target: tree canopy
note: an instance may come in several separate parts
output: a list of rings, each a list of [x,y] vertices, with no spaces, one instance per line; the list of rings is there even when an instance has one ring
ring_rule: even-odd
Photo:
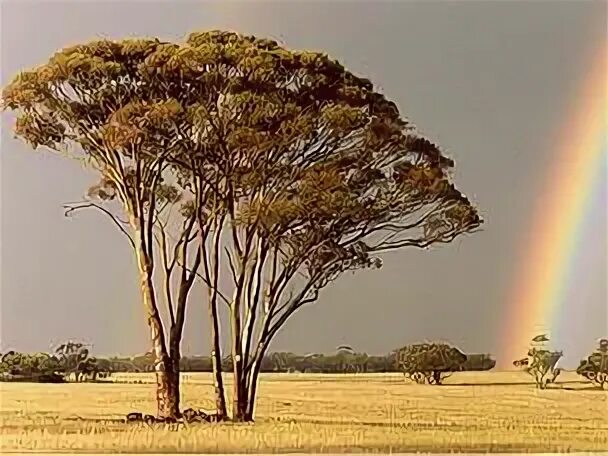
[[[467,361],[467,356],[458,349],[447,344],[437,343],[423,343],[405,346],[395,351],[395,361],[398,368],[404,375],[409,377],[419,383],[440,384],[445,377],[451,373],[462,369],[463,364]]]

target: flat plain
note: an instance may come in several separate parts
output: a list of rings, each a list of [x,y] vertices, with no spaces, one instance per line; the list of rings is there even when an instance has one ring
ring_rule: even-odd
[[[598,390],[572,372],[564,372],[550,390],[537,390],[524,372],[457,372],[441,386],[418,385],[407,382],[398,374],[325,375],[321,374],[266,374],[261,376],[255,424],[200,424],[175,428],[164,425],[126,424],[121,421],[127,413],[134,411],[153,414],[155,410],[154,377],[149,374],[117,374],[108,383],[55,384],[0,383],[0,451],[127,452],[178,452],[182,453],[221,452],[331,452],[556,452],[608,450],[608,392]],[[211,376],[207,374],[183,374],[182,407],[213,409]],[[230,394],[230,376],[226,387]]]

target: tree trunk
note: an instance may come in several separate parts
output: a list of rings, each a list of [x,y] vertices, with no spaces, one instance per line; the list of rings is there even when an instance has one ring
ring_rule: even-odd
[[[240,316],[239,309],[235,301],[231,309],[232,349],[233,377],[233,390],[232,419],[236,422],[244,422],[246,417],[247,385],[246,378],[244,374],[242,354],[241,355],[242,340]]]
[[[159,416],[168,416],[178,418],[181,416],[180,407],[180,375],[181,371],[180,367],[181,353],[181,346],[182,332],[179,327],[172,327],[170,332],[169,343],[169,359],[168,364],[170,368],[167,372],[168,386],[170,393],[168,397],[168,409],[171,414],[161,415],[159,412]]]
[[[220,331],[219,318],[217,312],[217,299],[210,297],[209,298],[209,316],[211,331],[211,366],[213,373],[213,385],[215,397],[215,409],[219,419],[221,420],[227,417],[228,413],[226,409],[226,396],[224,388],[224,381],[222,378],[222,350],[220,344]]]
[[[173,364],[169,358],[166,362],[167,369],[163,370],[156,370],[157,388],[157,398],[158,416],[161,417],[180,418],[179,401],[180,397],[179,384],[179,371],[175,372],[173,368]]]
[[[201,234],[200,249],[201,256],[206,276],[209,281],[208,286],[208,313],[210,324],[211,348],[211,358],[216,408],[216,412],[220,421],[227,417],[227,411],[224,385],[222,375],[223,370],[222,365],[222,358],[220,342],[220,328],[217,307],[217,300],[219,292],[219,260],[218,256],[220,245],[221,229],[216,226],[211,249],[209,256],[206,247],[206,235]],[[199,227],[201,233],[205,233],[205,224],[203,220],[199,219]],[[210,256],[210,269],[207,264],[207,257]]]
[[[246,399],[244,421],[249,422],[254,422],[255,403],[257,395],[257,387],[259,375],[268,344],[267,341],[261,343],[256,351],[252,366],[248,373],[248,377],[246,385],[247,392],[245,397]]]
[[[256,358],[249,375],[248,387],[247,396],[247,402],[245,412],[245,421],[249,422],[253,422],[253,418],[255,409],[255,404],[257,389],[257,384],[261,365]]]
[[[233,354],[233,393],[232,416],[233,421],[238,422],[244,422],[246,417],[247,384],[243,369],[242,358],[238,351],[234,349]],[[235,339],[234,346],[240,346],[240,341],[238,335]]]
[[[227,410],[225,396],[225,390],[222,375],[222,358],[221,354],[219,318],[217,308],[218,283],[217,282],[218,272],[217,268],[218,264],[217,258],[213,257],[213,270],[214,290],[209,286],[208,307],[208,313],[210,325],[211,347],[211,358],[216,408],[216,412],[219,420],[227,418]],[[219,234],[216,234],[216,238],[215,243],[219,242]],[[201,244],[202,257],[205,253]],[[215,246],[214,255],[217,250],[217,246]]]
[[[233,394],[233,422],[244,422],[249,421],[247,418],[247,398],[248,396],[246,380],[243,375],[242,368],[240,371],[235,367],[234,387]],[[238,370],[240,377],[235,376]]]
[[[436,385],[440,385],[441,383],[441,372],[437,371],[434,371],[433,374],[433,378]]]
[[[138,240],[136,252],[138,267],[140,275],[140,289],[150,331],[153,351],[155,358],[154,369],[156,373],[157,385],[157,404],[159,416],[177,418],[179,414],[179,371],[176,373],[171,359],[167,351],[163,327],[156,303],[153,280],[152,267],[145,248],[145,244],[141,242],[141,233],[136,230],[136,236]]]
[[[216,410],[219,420],[224,419],[227,415],[227,411],[225,397],[225,391],[222,376],[222,365],[220,341],[218,316],[216,304],[210,301],[209,306],[209,312],[211,331],[211,341],[212,345],[211,358],[213,376]]]

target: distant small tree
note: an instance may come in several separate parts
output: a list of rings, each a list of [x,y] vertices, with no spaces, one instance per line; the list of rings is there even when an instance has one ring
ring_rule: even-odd
[[[519,360],[515,360],[513,364],[518,367],[523,367],[525,371],[534,377],[537,388],[545,389],[549,383],[554,383],[562,370],[556,367],[558,361],[563,356],[563,352],[559,351],[551,351],[547,349],[545,345],[550,339],[545,335],[540,335],[535,337],[531,341],[531,347],[528,352],[528,356]]]
[[[581,360],[580,364],[576,372],[587,379],[596,384],[603,389],[608,389],[608,339],[604,338],[599,341],[599,346],[587,359]]]
[[[336,366],[336,371],[343,373],[360,373],[365,371],[367,368],[368,355],[364,353],[358,353],[353,350],[353,348],[347,345],[342,345],[337,348],[336,353],[331,361],[333,361]]]
[[[142,372],[154,372],[155,354],[151,351],[142,355],[134,357],[132,360],[133,364]]]
[[[398,369],[407,377],[420,384],[441,384],[443,380],[456,371],[460,370],[460,366],[466,361],[467,357],[456,348],[445,344],[429,343],[409,345],[397,350],[395,358]]]
[[[295,363],[295,359],[296,355],[292,353],[288,352],[274,352],[269,355],[270,360],[273,366],[273,370],[277,372],[287,372],[291,368],[293,369]]]
[[[66,378],[73,378],[78,382],[87,378],[96,379],[98,370],[96,364],[96,359],[89,356],[89,351],[85,344],[78,342],[69,341],[58,346],[55,351],[63,371]]]
[[[3,353],[2,359],[0,365],[0,371],[6,374],[15,375],[20,373],[21,368],[22,354],[11,350],[4,354]]]

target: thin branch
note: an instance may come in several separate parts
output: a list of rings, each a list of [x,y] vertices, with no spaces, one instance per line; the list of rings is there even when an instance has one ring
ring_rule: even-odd
[[[184,327],[186,306],[188,299],[188,295],[194,282],[201,260],[201,254],[200,250],[197,250],[195,259],[192,266],[192,271],[187,275],[182,274],[182,279],[180,286],[178,297],[177,313],[175,329],[178,335],[177,339],[181,341],[181,335]],[[184,273],[187,269],[186,268],[182,268]],[[186,248],[183,252],[187,252]],[[187,259],[183,258],[184,262]]]
[[[233,280],[235,284],[238,282],[237,274],[236,270],[232,256],[228,247],[224,247],[224,249],[228,259],[228,263],[232,276]]]
[[[230,304],[230,300],[218,289],[220,288],[214,288],[208,280],[202,275],[198,272],[192,270],[192,269],[185,267],[187,268],[183,268],[189,273],[194,273],[196,277],[197,277],[208,287],[212,290],[215,290],[220,298],[221,298],[223,302],[228,305]],[[177,262],[178,266],[182,268],[184,267],[180,261],[178,260]]]
[[[175,326],[175,315],[173,305],[173,296],[171,288],[171,279],[174,268],[169,265],[167,250],[168,247],[165,230],[165,226],[160,223],[158,223],[160,234],[160,239],[155,234],[154,236],[161,251],[161,257],[163,262],[165,289],[166,300],[170,318],[171,326]]]
[[[262,281],[262,277],[268,251],[262,238],[258,239],[258,246],[255,259],[256,263],[254,267],[253,276],[250,278],[246,295],[248,305],[246,311],[243,339],[243,353],[245,366],[247,364],[255,325]]]
[[[122,220],[110,212],[110,211],[98,204],[88,202],[90,203],[74,203],[76,204],[68,203],[63,205],[64,210],[65,208],[64,216],[71,217],[72,213],[78,210],[89,208],[94,208],[99,210],[106,214],[129,240],[130,243],[134,250],[136,248],[135,243],[132,237],[124,227],[123,224],[126,224],[126,222]]]

